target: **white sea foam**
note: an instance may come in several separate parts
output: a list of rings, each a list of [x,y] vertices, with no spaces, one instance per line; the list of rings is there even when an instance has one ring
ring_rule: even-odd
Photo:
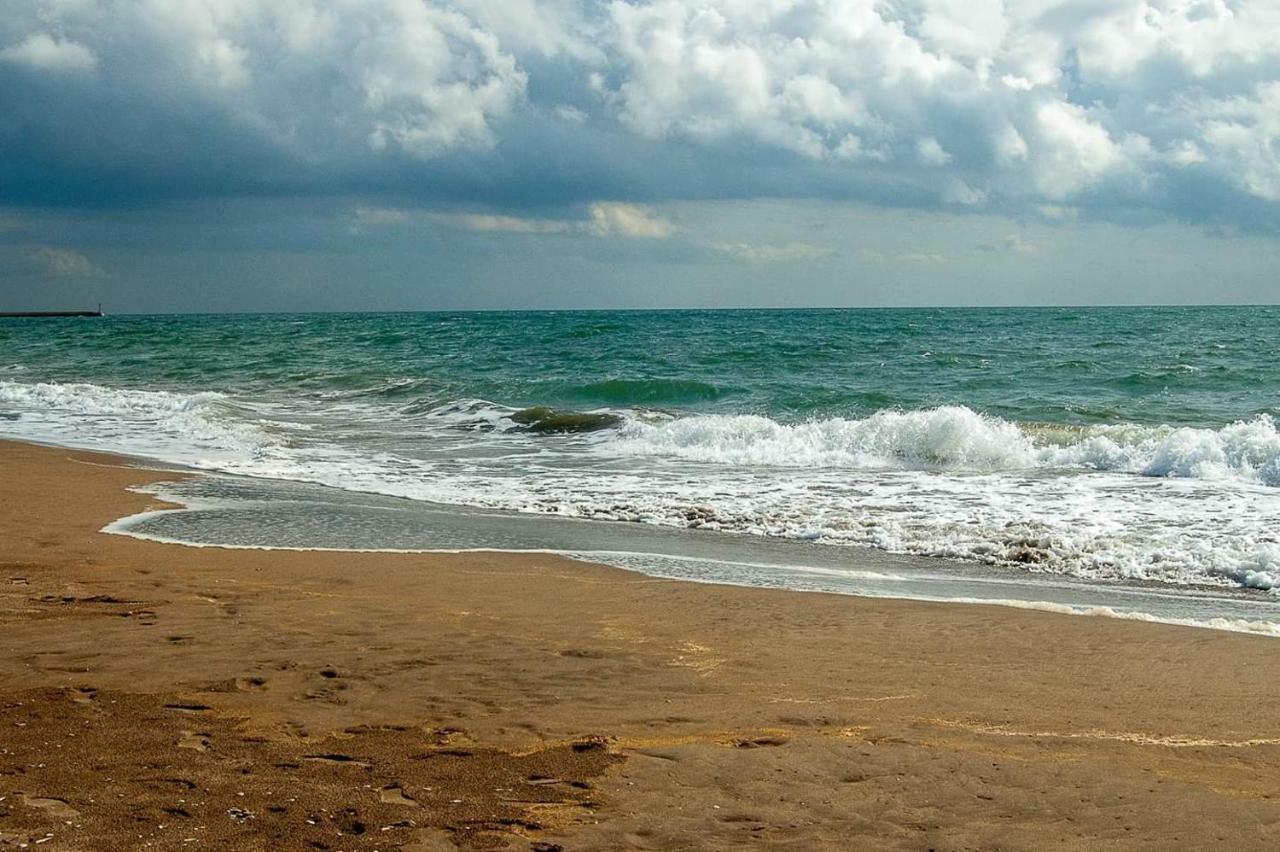
[[[410,413],[399,404],[329,403],[316,410],[287,402],[248,404],[212,393],[191,394],[0,380],[0,431],[17,437],[135,454],[245,475],[294,480],[420,500],[583,518],[631,521],[875,547],[894,552],[967,559],[1084,577],[1275,589],[1280,581],[1280,435],[1268,416],[1210,429],[1131,425],[1080,427],[1020,425],[957,407],[788,424],[748,415],[630,416],[620,429],[570,436],[532,436],[509,428],[511,409],[476,399]]]
[[[1163,616],[1146,612],[1124,611],[1105,606],[1076,606],[1049,602],[978,598],[936,598],[932,600],[973,604],[999,606],[1068,615],[1079,615],[1211,629],[1276,637],[1280,637],[1280,623],[1270,621],[1230,618],[1189,619]]]
[[[950,467],[981,470],[1014,469],[1034,465],[1036,456],[1032,443],[1015,425],[996,418],[986,417],[962,407],[946,407],[925,411],[907,412],[883,411],[861,420],[831,419],[788,425],[764,417],[748,415],[718,415],[683,418],[655,426],[637,421],[629,426],[619,444],[619,450],[636,454],[675,455],[692,460],[737,465],[762,465],[788,467]]]
[[[1068,427],[1044,426],[1023,427],[957,405],[919,411],[882,411],[864,419],[831,419],[785,425],[764,417],[747,415],[716,415],[689,417],[655,425],[637,421],[628,425],[617,445],[618,451],[638,455],[665,455],[718,464],[786,467],[932,469],[983,472],[1072,467],[1162,477],[1216,478],[1233,477],[1280,487],[1280,435],[1272,418],[1266,415],[1214,429],[1125,426]]]
[[[163,391],[108,388],[86,383],[65,384],[0,381],[0,407],[18,418],[5,423],[6,432],[39,440],[51,440],[129,453],[148,454],[186,463],[210,462],[251,457],[276,440],[260,425],[244,418],[245,413],[220,393],[181,394]]]

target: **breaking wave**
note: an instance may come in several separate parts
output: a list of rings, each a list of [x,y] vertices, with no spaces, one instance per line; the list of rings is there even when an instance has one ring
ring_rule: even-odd
[[[7,416],[7,431],[38,440],[66,440],[81,445],[124,452],[153,454],[167,459],[175,449],[183,449],[179,461],[190,462],[203,454],[232,457],[252,456],[280,440],[258,423],[248,419],[253,414],[221,393],[211,392],[184,394],[155,390],[117,389],[84,383],[23,383],[0,380],[0,408]]]
[[[1210,479],[1235,478],[1280,487],[1280,434],[1272,417],[1263,415],[1216,429],[1115,425],[1080,427],[1017,424],[955,405],[918,411],[882,411],[863,419],[830,419],[790,424],[755,415],[708,415],[682,418],[656,425],[632,420],[624,430],[617,448],[633,455],[670,455],[698,462],[731,465],[819,468],[943,470],[981,472],[1074,468],[1151,476]]]

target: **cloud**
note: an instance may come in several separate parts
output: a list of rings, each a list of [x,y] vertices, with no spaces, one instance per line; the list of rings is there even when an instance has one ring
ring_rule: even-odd
[[[606,93],[620,120],[648,138],[689,140],[707,147],[742,138],[821,162],[850,162],[886,178],[932,187],[940,201],[967,204],[1084,199],[1139,205],[1164,204],[1160,186],[1170,169],[1195,161],[1249,195],[1273,201],[1280,181],[1265,117],[1276,114],[1267,82],[1280,75],[1280,7],[1265,0],[1183,2],[1179,0],[1120,0],[1116,3],[917,0],[888,4],[819,0],[749,4],[733,0],[616,2],[610,6],[617,82]],[[1196,105],[1196,92],[1225,89],[1234,95],[1218,104],[1244,120],[1204,120],[1214,105]]]
[[[671,223],[639,205],[614,202],[598,202],[591,205],[589,209],[590,220],[588,228],[591,233],[601,237],[615,235],[634,238],[655,239],[663,239],[672,235],[676,229]]]
[[[864,247],[857,250],[857,255],[862,259],[880,264],[911,264],[932,265],[949,263],[950,259],[947,255],[937,252],[916,252],[912,251],[895,253],[888,253],[875,249]]]
[[[895,259],[904,262],[911,263],[934,264],[943,264],[948,262],[949,258],[941,253],[921,252],[915,253],[906,253],[897,255]]]
[[[74,41],[58,39],[44,32],[29,34],[22,42],[0,49],[0,62],[26,66],[34,69],[59,72],[71,72],[93,70],[98,62],[95,53],[87,47]]]
[[[580,234],[599,238],[616,237],[646,239],[665,239],[675,232],[675,226],[644,206],[615,202],[597,202],[588,206],[586,219],[559,219],[517,216],[494,213],[415,211],[393,208],[354,207],[350,217],[350,230],[354,235],[375,228],[430,221],[470,231],[524,234]]]
[[[1120,220],[1140,209],[1179,219],[1280,228],[1280,6],[1272,0],[767,0],[329,0],[237,0],[228,3],[168,4],[145,0],[11,0],[0,23],[0,106],[12,131],[0,137],[0,200],[36,204],[124,197],[315,195],[400,199],[387,204],[452,207],[462,204],[569,210],[609,197],[616,206],[591,208],[592,228],[615,235],[669,237],[670,225],[647,221],[634,205],[684,199],[798,196],[860,199],[871,203],[1036,215],[1049,206]],[[494,220],[491,230],[515,230],[516,224]]]
[[[986,243],[980,244],[976,247],[979,251],[991,253],[1002,253],[1027,255],[1038,254],[1041,248],[1038,244],[1024,240],[1020,234],[1011,234],[998,244]]]
[[[1055,221],[1063,221],[1076,218],[1079,214],[1078,208],[1053,204],[1043,204],[1036,207],[1037,212],[1042,216],[1047,219]]]
[[[394,208],[356,206],[351,212],[349,229],[352,234],[360,234],[370,229],[403,224],[411,219],[411,214],[407,211]]]
[[[562,220],[531,218],[491,214],[432,214],[433,219],[474,231],[531,234],[565,233],[573,229],[577,223]]]
[[[100,86],[87,94],[96,101],[121,99],[156,123],[183,121],[193,111],[300,164],[316,164],[358,154],[432,158],[460,148],[487,149],[495,143],[494,126],[524,98],[527,76],[495,36],[472,19],[442,3],[402,1],[237,0],[233,3],[177,4],[141,1],[52,3],[15,0],[0,27],[0,36],[15,35],[21,43],[4,51],[3,58],[45,68],[85,68],[98,62],[104,73]],[[53,26],[77,39],[55,39],[42,31],[23,32],[28,27]],[[147,146],[147,135],[135,132],[125,144]]]
[[[715,250],[752,262],[776,262],[813,259],[837,254],[834,249],[801,242],[791,242],[786,244],[778,245],[739,243],[716,243],[711,245]]]
[[[1237,96],[1203,102],[1198,108],[1202,147],[1188,142],[1173,154],[1175,163],[1185,166],[1215,164],[1226,169],[1234,183],[1252,195],[1271,201],[1280,201],[1280,81],[1258,85],[1250,97]]]
[[[102,277],[106,274],[86,256],[78,251],[65,248],[45,246],[35,249],[32,254],[45,276],[52,278],[95,278]]]
[[[557,106],[553,110],[554,114],[563,121],[575,124],[584,124],[588,119],[587,113],[582,110],[571,105],[562,104]]]
[[[917,153],[921,162],[931,166],[944,166],[951,162],[952,157],[941,145],[936,138],[926,137],[917,141]]]

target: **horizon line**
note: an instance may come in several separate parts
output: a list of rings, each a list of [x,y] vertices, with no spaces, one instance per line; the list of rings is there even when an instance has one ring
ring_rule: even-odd
[[[1230,303],[1199,303],[1013,304],[974,305],[954,304],[916,305],[806,306],[659,307],[515,308],[440,308],[284,310],[128,311],[111,312],[100,306],[101,317],[194,316],[329,315],[354,314],[444,314],[503,313],[666,313],[689,312],[762,312],[936,310],[1052,310],[1220,308],[1265,308],[1280,307],[1280,302],[1234,302]],[[6,311],[0,313],[21,314],[80,313],[61,309],[32,309],[20,311]]]

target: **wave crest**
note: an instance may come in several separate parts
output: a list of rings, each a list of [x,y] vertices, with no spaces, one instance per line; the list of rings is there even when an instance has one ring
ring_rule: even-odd
[[[1152,476],[1209,479],[1234,478],[1280,487],[1280,435],[1268,414],[1216,429],[1133,426],[1073,427],[1017,424],[957,405],[917,411],[882,411],[862,419],[835,418],[788,425],[756,415],[710,415],[682,418],[663,424],[629,423],[617,447],[633,455],[666,455],[713,464],[814,468],[897,469],[942,469],[985,473],[1029,469],[1078,468]]]
[[[12,406],[18,433],[23,422],[31,422],[35,437],[42,439],[63,434],[82,440],[92,439],[129,453],[150,446],[168,446],[169,440],[201,451],[216,450],[253,455],[276,440],[263,429],[243,418],[241,409],[224,395],[213,391],[187,394],[150,390],[116,389],[85,383],[23,383],[0,380],[0,405]]]

